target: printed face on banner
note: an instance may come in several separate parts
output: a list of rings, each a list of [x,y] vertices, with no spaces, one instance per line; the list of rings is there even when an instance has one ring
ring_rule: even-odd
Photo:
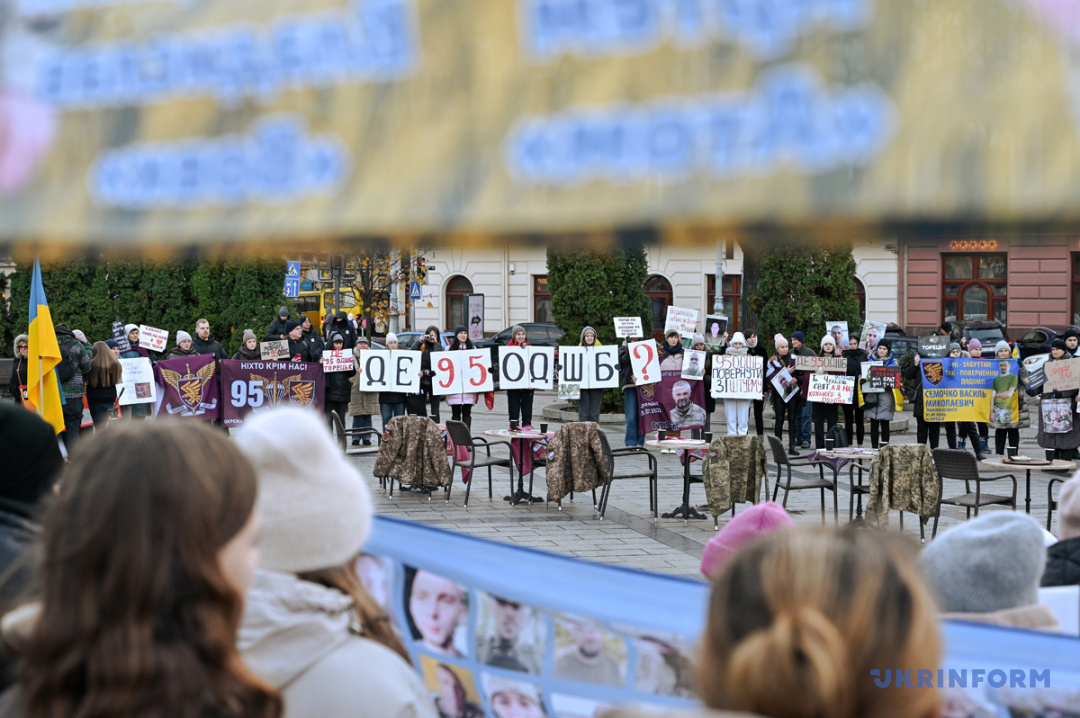
[[[438,716],[460,716],[479,718],[485,714],[481,706],[482,702],[477,688],[475,675],[473,671],[463,667],[442,661],[427,655],[420,655],[420,668],[427,691],[433,695]]]
[[[628,648],[625,639],[619,635],[606,629],[600,622],[583,617],[559,613],[554,617],[556,630],[553,678],[618,688],[624,685],[627,671]]]
[[[634,380],[637,387],[661,381],[661,370],[656,341],[647,340],[628,344],[628,349],[631,361]]]
[[[421,352],[409,350],[391,350],[387,351],[363,351],[357,361],[358,390],[364,392],[418,393],[420,389],[420,380]]]
[[[711,348],[715,348],[719,347],[725,332],[727,332],[728,318],[720,315],[708,315],[706,319],[704,336],[706,344]]]
[[[403,599],[409,628],[410,638],[425,650],[436,654],[458,658],[468,657],[468,594],[466,588],[444,577],[429,571],[406,567]]]
[[[948,358],[921,362],[923,397],[923,408],[925,420],[934,422],[957,421],[987,422],[991,420],[995,396],[1000,393],[1002,399],[998,403],[1003,419],[1006,410],[1011,417],[1009,423],[1020,420],[1014,406],[1017,398],[1015,390],[1018,382],[1018,361],[1013,359],[997,361],[964,358],[956,359]]]
[[[683,379],[702,381],[704,378],[704,373],[707,361],[707,354],[703,351],[688,350],[683,351],[684,358],[681,375]]]
[[[447,395],[488,392],[494,390],[494,382],[490,368],[490,349],[460,350],[440,353],[433,361],[433,369],[435,373],[433,380],[433,395]]]
[[[869,351],[873,352],[879,341],[884,337],[886,329],[886,323],[866,320],[863,326],[860,347]]]
[[[560,373],[559,377],[560,383],[579,384],[581,389],[619,388],[618,357],[618,346],[601,346],[592,348],[580,347],[561,347],[559,359]]]
[[[518,601],[495,596],[482,592],[477,592],[476,657],[478,662],[493,667],[537,675],[541,673],[544,650],[547,643],[547,624],[542,615],[531,607]]]
[[[763,358],[759,356],[715,355],[712,358],[712,384],[711,393],[714,398],[753,399],[763,399]]]
[[[506,346],[499,349],[499,386],[501,390],[522,389],[549,390],[553,387],[555,362],[554,358],[555,347],[531,347]]]
[[[826,332],[831,336],[838,351],[843,350],[848,348],[849,336],[848,323],[845,321],[827,321],[825,325]]]
[[[706,420],[704,383],[684,380],[676,373],[665,373],[660,382],[638,388],[639,412],[639,432],[646,433],[660,429],[675,431],[682,431],[705,427]]]

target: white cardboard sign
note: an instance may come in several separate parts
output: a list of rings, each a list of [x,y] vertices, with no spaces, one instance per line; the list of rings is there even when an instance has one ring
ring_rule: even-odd
[[[640,386],[659,382],[662,378],[657,346],[652,339],[628,344],[628,348],[631,362],[635,385]]]
[[[831,404],[851,404],[856,377],[819,373],[811,373],[806,375],[809,379],[807,402],[813,402]]]
[[[641,317],[615,317],[614,320],[615,333],[617,338],[639,338],[643,337],[643,330]]]
[[[596,389],[619,388],[618,346],[600,346],[591,348],[581,347],[561,347],[559,359],[560,383],[577,384],[583,389]]]
[[[520,389],[551,390],[554,383],[555,347],[537,347],[503,346],[499,352],[499,364],[500,390]]]
[[[713,355],[712,360],[712,384],[711,395],[715,398],[748,399],[762,400],[764,388],[763,357],[751,355]]]
[[[418,393],[420,389],[420,370],[421,352],[408,350],[389,350],[385,351],[362,351],[357,361],[358,390],[364,392]]]
[[[324,373],[349,371],[354,369],[353,354],[351,350],[323,350],[321,360]]]
[[[286,339],[274,339],[273,341],[265,342],[259,342],[259,358],[265,361],[278,361],[282,359],[289,359],[293,358],[289,354],[289,341]]]
[[[459,350],[440,352],[433,360],[433,395],[448,395],[468,393],[482,393],[494,390],[494,383],[491,371],[490,349]]]
[[[691,336],[695,333],[697,324],[698,314],[698,310],[677,307],[673,306],[668,306],[665,323],[665,334],[672,330],[678,331],[683,336]]]
[[[167,330],[158,329],[147,325],[139,325],[139,346],[155,352],[163,352],[167,346],[169,334]]]
[[[116,387],[119,395],[119,405],[124,406],[142,403],[156,403],[157,396],[155,379],[150,358],[140,357],[120,358],[119,361],[122,367],[122,383]]]

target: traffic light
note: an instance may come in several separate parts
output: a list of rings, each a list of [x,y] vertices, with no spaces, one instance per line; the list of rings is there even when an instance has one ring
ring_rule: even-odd
[[[416,279],[422,283],[426,283],[427,273],[427,269],[424,257],[417,257],[416,262]]]

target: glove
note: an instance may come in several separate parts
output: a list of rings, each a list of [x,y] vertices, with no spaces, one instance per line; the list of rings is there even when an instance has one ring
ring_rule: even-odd
[[[86,344],[88,341],[85,335],[81,330],[76,329],[72,331],[74,336],[80,343]]]

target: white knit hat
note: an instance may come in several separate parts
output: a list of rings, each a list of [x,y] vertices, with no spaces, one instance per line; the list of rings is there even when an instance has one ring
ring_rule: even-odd
[[[733,345],[737,343],[741,343],[745,345],[746,341],[745,337],[743,333],[736,331],[731,337],[730,343]]]
[[[263,523],[259,546],[262,568],[293,573],[331,568],[343,565],[359,552],[371,529],[373,510],[370,493],[359,471],[347,460],[333,440],[321,416],[310,410],[288,407],[257,414],[248,418],[235,437],[238,446],[255,467],[258,478],[257,509]]]
[[[135,324],[126,324],[125,327],[125,336],[129,334],[133,331],[137,331],[139,328],[139,326]]]
[[[388,345],[390,342],[394,342],[398,341],[397,335],[395,333],[391,332],[386,334],[385,341]]]
[[[176,343],[178,344],[183,341],[192,341],[191,335],[185,331],[179,329],[176,334]]]

